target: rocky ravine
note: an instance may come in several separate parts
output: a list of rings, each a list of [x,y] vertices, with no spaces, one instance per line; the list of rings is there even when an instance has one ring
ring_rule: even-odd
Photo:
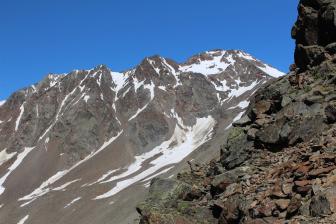
[[[232,51],[214,50],[197,55],[182,64],[157,56],[146,58],[135,68],[122,73],[113,72],[105,66],[99,66],[91,70],[78,70],[62,75],[49,75],[39,83],[15,93],[0,107],[0,224],[32,223],[36,224],[55,223],[130,223],[136,215],[134,208],[136,203],[142,199],[151,178],[161,174],[169,176],[181,169],[181,161],[191,155],[206,160],[214,155],[222,140],[216,136],[223,136],[232,123],[240,118],[248,105],[249,98],[260,86],[283,74],[242,51]]]
[[[177,180],[156,178],[152,180],[149,195],[145,201],[139,204],[137,209],[140,215],[142,224],[199,223],[214,223],[227,224],[242,223],[246,224],[287,223],[336,223],[336,54],[336,2],[331,0],[301,0],[298,8],[299,16],[291,34],[296,41],[295,62],[289,75],[283,77],[257,91],[243,117],[233,125],[225,144],[222,145],[220,159],[216,159],[206,165],[190,163],[191,172],[179,173]]]

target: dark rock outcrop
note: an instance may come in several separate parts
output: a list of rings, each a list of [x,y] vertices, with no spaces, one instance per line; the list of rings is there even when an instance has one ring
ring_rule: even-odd
[[[336,2],[333,0],[301,0],[298,7],[299,17],[292,30],[292,36],[296,41],[295,58],[295,62],[300,71],[304,71],[313,66],[321,64],[328,56],[336,54],[334,48],[336,40]]]

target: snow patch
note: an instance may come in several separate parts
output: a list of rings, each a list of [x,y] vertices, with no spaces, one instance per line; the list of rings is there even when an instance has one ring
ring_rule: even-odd
[[[228,130],[231,126],[232,128],[232,124],[240,119],[245,112],[246,111],[244,111],[240,113],[235,117],[234,118],[231,124],[226,127],[225,130]]]
[[[29,215],[27,215],[21,219],[17,224],[24,224],[26,222],[29,217]]]
[[[61,178],[69,171],[66,170],[65,170],[57,172],[55,175],[52,176],[44,182],[36,189],[28,195],[25,196],[17,200],[20,201],[31,201],[28,203],[24,203],[27,204],[28,204],[38,198],[46,194],[53,189],[50,188],[50,186]]]
[[[8,172],[3,176],[0,179],[0,195],[5,191],[5,187],[3,185],[6,180],[11,173],[19,166],[24,159],[35,147],[27,147],[19,154],[18,154],[16,159],[14,163],[8,168]]]
[[[21,120],[22,116],[24,112],[24,107],[25,103],[23,103],[20,108],[20,113],[16,121],[15,130],[16,131],[17,131]]]
[[[186,127],[180,122],[176,125],[175,130],[171,138],[147,153],[135,157],[135,162],[128,166],[126,171],[107,180],[101,183],[106,183],[114,181],[133,175],[137,172],[140,171],[146,161],[156,156],[159,156],[148,164],[152,165],[147,169],[142,171],[136,175],[121,181],[117,182],[114,188],[107,192],[94,198],[95,200],[107,198],[116,194],[135,183],[149,177],[164,167],[175,164],[181,161],[193,151],[208,140],[212,133],[213,128],[216,122],[210,115],[209,117],[197,118],[196,123],[193,127]],[[182,121],[175,112],[174,115],[178,121]]]
[[[124,86],[126,79],[126,75],[125,77],[123,73],[112,72],[110,73],[114,84],[115,84],[114,90],[116,91],[116,95],[118,93],[120,89]]]
[[[87,161],[97,154],[103,150],[115,140],[124,132],[122,131],[115,136],[110,139],[101,146],[98,150],[93,152],[88,156],[71,167],[70,169],[61,171],[58,172],[47,180],[42,183],[39,187],[29,194],[19,199],[18,201],[29,201],[25,203],[25,205],[30,203],[37,199],[38,198],[48,193],[53,190],[61,190],[65,187],[69,185],[69,182],[59,187],[53,188],[50,186],[63,177],[81,164]],[[74,182],[73,180],[70,184]]]
[[[245,100],[240,102],[237,104],[238,105],[228,108],[228,110],[237,108],[238,107],[242,108],[240,109],[246,109],[244,108],[248,107],[249,103],[249,101]]]
[[[245,93],[246,92],[251,90],[255,88],[259,83],[257,80],[255,81],[248,86],[238,86],[238,88],[236,89],[232,89],[230,93],[229,92],[229,97],[238,97]]]
[[[72,184],[81,180],[81,178],[71,181],[68,182],[58,187],[52,189],[55,191],[65,191],[66,187],[67,187]]]
[[[7,153],[6,150],[7,150],[6,148],[0,152],[0,166],[12,158],[18,153],[15,152],[11,153]]]
[[[78,197],[74,199],[69,203],[65,206],[63,207],[66,208],[70,206],[81,199],[81,197]]]
[[[266,64],[264,64],[265,67],[258,66],[258,68],[267,74],[273,77],[277,78],[285,75],[286,74]]]
[[[149,181],[154,178],[158,176],[167,172],[173,168],[175,168],[173,166],[168,168],[167,168],[151,176],[149,176],[149,177],[142,181],[140,182],[144,182]]]
[[[84,101],[87,103],[90,97],[91,96],[88,95],[84,96]]]
[[[220,60],[224,57],[225,51],[222,51],[222,54],[218,56],[213,56],[213,58],[209,60],[200,60],[196,63],[189,65],[180,66],[179,70],[182,72],[187,72],[200,73],[204,75],[208,75],[215,74],[225,71],[227,67],[231,65],[232,61],[230,63],[226,63]],[[210,54],[212,53],[210,52],[206,52]]]

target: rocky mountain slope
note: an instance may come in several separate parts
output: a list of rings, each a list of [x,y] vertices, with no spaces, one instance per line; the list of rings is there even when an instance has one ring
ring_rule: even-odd
[[[234,123],[225,143],[221,147],[220,157],[205,165],[190,163],[190,172],[179,173],[177,180],[156,178],[152,180],[147,199],[138,205],[137,210],[141,216],[141,224],[200,223],[241,224],[292,223],[336,223],[336,92],[336,0],[301,0],[298,7],[299,17],[292,31],[292,36],[296,41],[295,62],[289,75],[280,78],[257,91],[246,112],[240,120]]]
[[[51,74],[38,83],[15,93],[0,105],[0,224],[29,223],[40,224],[51,223],[129,223],[136,214],[134,208],[137,201],[141,200],[152,178],[163,174],[171,176],[183,167],[182,161],[189,156],[206,160],[217,152],[213,150],[223,142],[216,136],[223,136],[232,123],[240,118],[248,105],[250,96],[260,87],[271,80],[284,74],[241,51],[233,51],[213,50],[191,57],[187,62],[180,64],[168,59],[158,56],[146,58],[135,68],[119,74],[102,65],[90,70],[76,70],[68,74],[59,75]]]

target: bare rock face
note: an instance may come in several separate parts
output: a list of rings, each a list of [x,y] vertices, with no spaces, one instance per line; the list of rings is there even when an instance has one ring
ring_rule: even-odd
[[[214,50],[195,55],[185,63],[180,64],[172,60],[157,56],[145,58],[138,66],[122,73],[114,72],[104,65],[88,70],[78,70],[62,75],[50,74],[38,83],[15,93],[0,105],[0,224],[18,223],[21,219],[33,223],[130,223],[135,216],[134,208],[137,201],[141,200],[151,179],[157,175],[172,175],[183,167],[182,161],[191,155],[207,161],[223,141],[216,136],[222,136],[234,121],[239,119],[247,107],[250,98],[257,89],[284,74],[241,51]],[[201,197],[203,192],[191,187],[191,192],[182,197],[187,200]],[[184,205],[180,204],[180,209],[184,210]],[[184,220],[182,216],[177,221]]]
[[[301,0],[298,7],[299,17],[292,30],[292,37],[296,40],[295,61],[297,67],[304,71],[310,67],[319,65],[330,55],[336,54],[332,47],[336,41],[336,2],[332,0]]]

